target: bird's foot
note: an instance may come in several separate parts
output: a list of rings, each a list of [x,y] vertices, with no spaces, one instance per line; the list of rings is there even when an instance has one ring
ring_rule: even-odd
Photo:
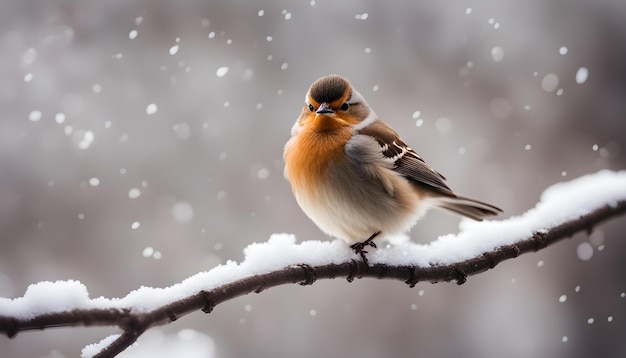
[[[369,246],[370,247],[377,248],[376,244],[372,240],[377,237],[380,233],[380,231],[378,231],[371,235],[367,240],[360,242],[358,242],[350,246],[354,251],[356,254],[360,255],[360,256],[365,264],[368,265],[368,261],[366,255],[369,252],[364,249]]]

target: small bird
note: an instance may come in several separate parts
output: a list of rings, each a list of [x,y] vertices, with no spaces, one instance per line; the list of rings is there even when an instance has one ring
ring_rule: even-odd
[[[445,178],[433,169],[386,124],[375,113],[357,90],[353,88],[348,80],[338,75],[330,75],[321,78],[312,83],[306,95],[302,111],[291,130],[291,136],[284,148],[285,176],[291,184],[294,195],[301,209],[326,234],[345,240],[358,255],[367,263],[365,247],[377,248],[373,240],[380,234],[390,235],[406,232],[423,216],[428,208],[437,207],[480,221],[487,216],[497,215],[502,210],[492,205],[455,194],[444,182]]]

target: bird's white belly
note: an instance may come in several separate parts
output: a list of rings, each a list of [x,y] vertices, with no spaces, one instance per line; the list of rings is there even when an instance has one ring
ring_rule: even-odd
[[[352,243],[363,241],[376,232],[380,231],[384,234],[395,234],[408,231],[423,214],[426,208],[415,195],[405,195],[404,198],[411,198],[410,201],[399,201],[399,195],[391,195],[377,182],[361,182],[357,185],[338,178],[332,178],[317,186],[315,192],[307,195],[305,191],[295,191],[296,200],[307,216],[325,233]],[[395,194],[403,190],[413,190],[405,178],[394,175],[391,180]]]

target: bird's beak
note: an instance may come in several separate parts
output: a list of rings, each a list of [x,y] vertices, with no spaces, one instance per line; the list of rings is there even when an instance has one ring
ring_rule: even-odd
[[[334,113],[334,110],[325,102],[323,102],[319,107],[316,112],[318,114],[323,114]]]

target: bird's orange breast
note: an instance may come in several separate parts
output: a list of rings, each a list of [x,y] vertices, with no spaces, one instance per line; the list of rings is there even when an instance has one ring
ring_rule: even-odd
[[[329,123],[319,122],[314,125],[310,124],[305,126],[297,136],[291,139],[293,142],[286,148],[285,157],[286,166],[285,169],[294,191],[303,186],[309,188],[322,184],[326,175],[326,170],[329,164],[341,160],[345,160],[344,151],[344,147],[352,135],[353,130],[348,126],[338,126],[336,122],[331,119],[318,118],[315,120],[328,120]]]

